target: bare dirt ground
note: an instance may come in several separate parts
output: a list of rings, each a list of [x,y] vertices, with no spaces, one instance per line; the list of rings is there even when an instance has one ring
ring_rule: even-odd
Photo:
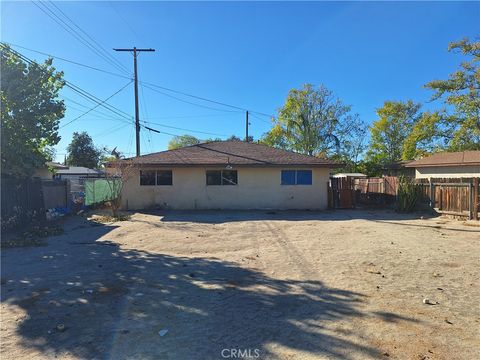
[[[337,211],[333,212],[176,212],[146,214],[136,213],[127,221],[102,225],[77,217],[66,220],[64,235],[48,238],[48,246],[6,249],[2,253],[1,343],[2,359],[93,359],[222,359],[244,357],[269,359],[480,359],[480,288],[479,283],[480,227],[465,226],[462,222],[438,218],[424,219],[387,212]],[[434,305],[423,304],[425,297]]]

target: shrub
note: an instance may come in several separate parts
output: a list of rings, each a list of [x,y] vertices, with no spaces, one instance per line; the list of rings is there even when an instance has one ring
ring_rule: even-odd
[[[415,184],[414,179],[403,176],[402,175],[399,179],[398,191],[397,196],[397,211],[402,212],[411,212],[415,209],[419,195],[419,185]]]

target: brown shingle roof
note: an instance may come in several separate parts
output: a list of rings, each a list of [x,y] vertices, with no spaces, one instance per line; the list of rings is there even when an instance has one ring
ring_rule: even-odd
[[[326,167],[335,167],[341,165],[332,160],[305,155],[289,151],[279,149],[256,143],[249,143],[241,141],[218,141],[199,144],[182,148],[154,153],[130,159],[134,164],[141,165],[180,166],[224,166],[229,163],[234,166],[264,166],[268,167],[277,166],[303,166]]]
[[[465,151],[463,152],[445,152],[437,153],[425,158],[419,160],[413,161],[405,165],[407,167],[430,167],[453,166],[476,166],[480,165],[480,151]]]

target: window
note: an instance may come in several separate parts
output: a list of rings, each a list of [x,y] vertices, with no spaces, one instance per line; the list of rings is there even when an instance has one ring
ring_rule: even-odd
[[[140,185],[143,186],[166,185],[172,185],[172,170],[144,170],[140,172]]]
[[[281,170],[281,185],[312,185],[312,170]]]
[[[157,185],[172,185],[172,171],[170,170],[159,170],[158,169],[156,179],[157,177]]]
[[[297,179],[296,184],[299,185],[312,185],[312,171],[310,170],[298,170],[297,173]]]
[[[281,175],[281,184],[284,185],[295,185],[295,179],[296,177],[295,170],[282,170]]]
[[[148,170],[146,171],[140,171],[140,185],[142,186],[146,186],[155,185],[156,178],[156,171]]]
[[[238,185],[238,175],[236,170],[206,170],[206,185]]]
[[[237,171],[233,170],[226,170],[222,171],[222,185],[237,185],[238,181],[237,180]]]

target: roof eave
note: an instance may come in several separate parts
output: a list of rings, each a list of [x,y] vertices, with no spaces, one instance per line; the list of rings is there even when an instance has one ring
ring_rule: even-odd
[[[480,162],[476,162],[460,163],[456,162],[458,163],[451,163],[431,164],[433,163],[427,164],[429,163],[425,164],[419,163],[421,164],[414,164],[416,163],[405,165],[405,167],[417,168],[426,167],[439,167],[458,166],[480,166]]]
[[[336,163],[311,164],[305,163],[276,164],[241,164],[229,163],[233,167],[314,167],[331,168],[335,168],[342,167],[344,164]],[[193,164],[177,163],[133,163],[134,166],[161,167],[225,167],[227,164],[224,162],[220,163],[197,163]]]

